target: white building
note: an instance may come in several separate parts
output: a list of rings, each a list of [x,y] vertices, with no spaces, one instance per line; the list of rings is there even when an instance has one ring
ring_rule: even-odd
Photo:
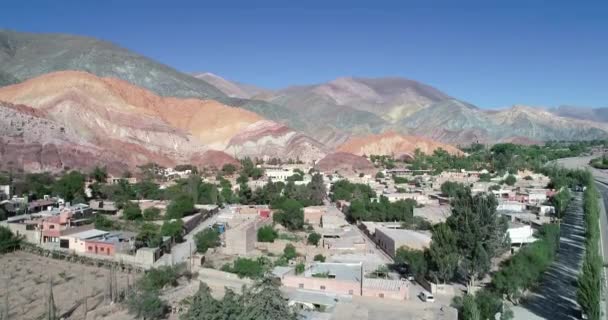
[[[530,225],[518,225],[514,226],[510,226],[507,231],[507,233],[511,241],[511,245],[531,243],[537,240],[537,239],[533,237],[533,230]]]

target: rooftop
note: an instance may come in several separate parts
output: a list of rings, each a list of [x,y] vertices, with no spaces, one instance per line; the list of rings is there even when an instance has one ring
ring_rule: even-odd
[[[377,227],[376,232],[380,231],[395,241],[395,249],[403,245],[409,247],[413,249],[421,249],[425,248],[429,246],[431,242],[431,238],[430,234],[425,233],[413,230],[403,229],[391,229],[383,227]]]
[[[364,288],[376,289],[388,291],[398,291],[403,286],[408,285],[405,281],[386,279],[374,278],[364,278],[363,283]]]
[[[311,277],[315,274],[322,274],[327,273],[333,278],[338,280],[355,281],[360,281],[361,277],[361,271],[362,267],[361,263],[316,263],[309,269],[305,271],[305,277]]]
[[[106,235],[107,235],[111,232],[95,229],[90,229],[92,230],[88,230],[72,234],[70,236],[75,238],[82,239],[90,239]]]

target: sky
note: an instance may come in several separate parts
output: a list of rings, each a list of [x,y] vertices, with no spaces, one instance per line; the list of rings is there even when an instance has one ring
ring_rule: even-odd
[[[94,37],[110,41],[185,72],[212,72],[228,79],[274,89],[300,84],[322,83],[343,76],[373,77],[400,76],[430,84],[450,95],[484,108],[507,107],[516,104],[551,107],[562,105],[608,108],[608,1],[511,0],[459,1],[338,1],[181,1],[129,0],[53,1],[3,0],[0,4],[0,28],[31,32],[67,33]]]

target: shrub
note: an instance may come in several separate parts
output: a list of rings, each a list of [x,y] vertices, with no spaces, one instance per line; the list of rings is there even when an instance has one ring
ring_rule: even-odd
[[[512,186],[514,185],[517,179],[516,178],[514,175],[511,174],[507,176],[504,181],[506,185]]]
[[[274,240],[278,237],[278,233],[277,232],[273,227],[268,225],[269,226],[264,226],[258,230],[257,235],[257,241],[260,242],[274,242]]]
[[[142,218],[142,213],[140,208],[138,204],[128,201],[125,205],[123,209],[123,218],[126,220],[138,220]]]
[[[297,257],[297,253],[295,247],[291,244],[287,244],[284,249],[283,251],[283,255],[287,260],[291,260]]]
[[[195,240],[198,252],[202,253],[206,253],[208,249],[216,247],[220,245],[219,232],[214,229],[211,228],[203,230],[195,235]]]
[[[177,219],[179,220],[169,221],[165,221],[160,230],[160,234],[163,236],[167,236],[171,237],[177,242],[182,242],[183,240],[183,227],[184,225],[182,219]]]
[[[160,209],[159,209],[155,207],[149,207],[151,208],[146,208],[143,212],[143,218],[146,220],[158,220],[160,217]]]
[[[304,272],[305,269],[305,265],[302,263],[298,263],[295,268],[295,272],[296,274],[300,274]]]
[[[316,261],[321,262],[325,262],[326,260],[325,256],[322,255],[322,254],[319,254],[315,255],[313,260]]]
[[[309,245],[313,245],[317,246],[318,245],[321,238],[321,236],[319,233],[313,232],[308,235],[307,242]]]

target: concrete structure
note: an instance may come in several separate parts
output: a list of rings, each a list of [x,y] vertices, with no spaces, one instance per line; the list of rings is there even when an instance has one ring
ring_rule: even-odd
[[[308,207],[304,207],[304,220],[305,222],[314,226],[321,226],[321,224],[322,216],[327,213],[327,208],[324,206],[312,206]]]
[[[391,229],[384,227],[376,227],[374,235],[375,241],[384,251],[392,257],[394,257],[397,249],[403,246],[407,247],[411,249],[422,250],[429,247],[431,242],[431,238],[430,234],[424,233],[418,231],[402,229]]]
[[[3,200],[10,199],[11,195],[10,190],[10,185],[0,185],[0,200]]]
[[[286,182],[288,178],[296,174],[296,173],[295,169],[291,168],[266,168],[265,170],[265,174],[269,180],[270,179],[273,182]]]
[[[419,217],[423,218],[433,224],[441,223],[446,221],[451,214],[451,207],[448,205],[428,205],[430,206],[418,207],[414,207],[413,212],[414,217]]]
[[[59,237],[59,243],[61,248],[68,249],[76,253],[82,253],[87,252],[87,250],[85,242],[92,239],[102,237],[110,234],[110,232],[96,229],[92,229],[83,231],[64,234]]]
[[[513,201],[498,201],[497,211],[514,212],[524,212],[526,209],[526,204],[521,202]]]
[[[511,245],[531,243],[537,240],[533,235],[534,232],[530,225],[512,224],[508,227],[507,233],[511,241]]]
[[[405,300],[409,298],[409,287],[407,281],[384,279],[374,279],[364,278],[362,265],[359,263],[315,263],[307,268],[302,275],[296,275],[292,272],[287,272],[284,270],[278,270],[274,273],[281,281],[284,286],[304,290],[320,291],[328,293],[340,295],[361,296],[384,298],[399,300]]]
[[[264,219],[265,218],[256,217],[255,219],[250,219],[228,229],[225,233],[225,248],[222,249],[227,254],[245,255],[254,250],[257,239],[257,230],[263,226],[272,223],[272,219],[268,218]]]
[[[89,205],[92,210],[97,213],[110,214],[116,214],[118,210],[118,209],[113,201],[103,200],[89,200]]]
[[[106,183],[109,184],[116,184],[120,183],[121,180],[123,180],[130,184],[134,184],[137,183],[137,178],[133,177],[126,178],[122,177],[118,177],[110,176],[106,179]]]

